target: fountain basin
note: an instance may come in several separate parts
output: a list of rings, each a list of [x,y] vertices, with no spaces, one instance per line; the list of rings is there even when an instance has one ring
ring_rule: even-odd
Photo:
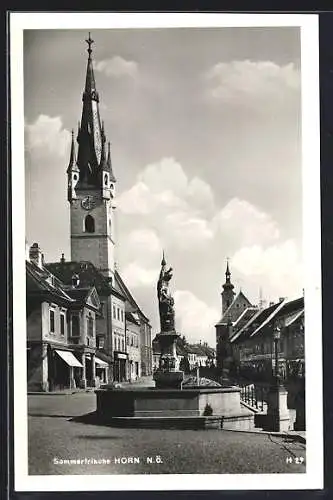
[[[228,428],[232,429],[243,428],[252,428],[254,424],[254,415],[242,407],[240,400],[240,388],[232,386],[232,387],[216,387],[211,388],[195,387],[180,390],[174,389],[165,389],[147,388],[141,389],[103,388],[95,391],[97,400],[97,417],[102,422],[117,426],[136,427],[151,427],[164,428],[168,427],[187,428]]]

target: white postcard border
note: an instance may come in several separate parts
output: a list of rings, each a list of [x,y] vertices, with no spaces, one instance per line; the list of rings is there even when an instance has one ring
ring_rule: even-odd
[[[19,13],[10,13],[10,46],[12,169],[13,320],[14,398],[14,443],[15,491],[161,490],[227,490],[318,489],[323,488],[323,432],[322,409],[322,356],[321,321],[321,254],[320,191],[319,77],[318,15],[280,14],[215,14],[175,13]],[[301,27],[302,101],[303,208],[305,308],[306,306],[305,325],[307,459],[306,474],[255,474],[127,475],[86,475],[28,476],[27,427],[26,352],[25,230],[25,206],[21,201],[25,199],[24,158],[23,48],[23,30],[28,29],[87,29],[201,27],[248,27],[295,26]]]

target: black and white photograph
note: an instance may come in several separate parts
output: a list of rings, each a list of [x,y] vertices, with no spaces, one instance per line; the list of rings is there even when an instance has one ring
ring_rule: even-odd
[[[318,23],[316,15],[195,14],[19,13],[11,14],[13,281],[15,484],[17,490],[268,489],[322,488],[321,271],[320,237]]]

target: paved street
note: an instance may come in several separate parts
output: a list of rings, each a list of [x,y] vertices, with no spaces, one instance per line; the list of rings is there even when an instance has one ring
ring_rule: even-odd
[[[295,464],[295,457],[305,457],[305,446],[300,443],[286,441],[282,438],[274,436],[216,430],[187,430],[121,429],[74,422],[70,418],[95,411],[95,393],[79,393],[65,395],[29,395],[29,474],[105,474],[208,473],[270,473],[277,472],[286,473],[305,472],[305,464]],[[71,459],[81,463],[64,464],[60,461]],[[156,456],[160,456],[163,463],[156,463]],[[93,465],[94,459],[103,463]]]

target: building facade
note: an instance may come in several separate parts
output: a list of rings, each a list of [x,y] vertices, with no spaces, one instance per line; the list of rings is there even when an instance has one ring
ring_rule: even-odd
[[[221,294],[222,301],[221,320],[215,325],[216,333],[216,349],[217,367],[222,376],[224,370],[228,370],[233,360],[232,347],[231,349],[230,339],[232,335],[232,325],[237,322],[242,315],[249,309],[253,309],[252,304],[241,290],[237,295],[234,291],[234,286],[231,281],[231,273],[229,267],[228,261],[225,274],[225,282],[222,287],[223,290]]]
[[[92,51],[93,40],[89,36],[86,41],[88,45],[88,56],[85,81],[82,97],[82,111],[76,138],[76,146],[73,130],[72,135],[69,162],[67,168],[67,198],[69,203],[70,223],[71,260],[66,261],[63,254],[58,262],[43,264],[45,272],[54,277],[65,292],[62,302],[62,310],[55,308],[55,322],[63,322],[62,315],[66,315],[67,321],[65,331],[69,341],[78,346],[85,345],[88,350],[84,359],[87,369],[91,371],[90,364],[94,365],[93,350],[100,352],[108,368],[101,375],[106,382],[125,381],[141,375],[150,375],[152,371],[151,327],[149,320],[142,311],[125,284],[115,266],[116,254],[115,214],[116,180],[112,167],[110,143],[107,139],[99,107],[100,100],[96,85],[93,66]],[[98,310],[87,303],[83,304],[82,297],[78,298],[78,292],[72,290],[74,281],[78,282],[77,289],[88,290],[95,289],[93,296],[98,298]],[[66,300],[73,300],[77,306],[79,300],[83,312],[72,313],[68,316]],[[93,318],[93,336],[91,336],[91,326],[86,317],[88,308]],[[75,367],[85,369],[81,357],[79,362],[82,366]],[[32,322],[28,318],[28,331],[32,326]],[[97,375],[94,367],[93,374],[92,379]],[[26,293],[30,297],[30,289]]]
[[[108,363],[99,357],[96,342],[96,321],[100,314],[100,301],[95,288],[82,286],[76,279],[67,287],[54,275],[46,268],[41,259],[41,252],[38,244],[34,243],[30,250],[30,255],[26,262],[27,310],[27,373],[28,391],[50,391],[59,389],[95,387],[108,378]]]

